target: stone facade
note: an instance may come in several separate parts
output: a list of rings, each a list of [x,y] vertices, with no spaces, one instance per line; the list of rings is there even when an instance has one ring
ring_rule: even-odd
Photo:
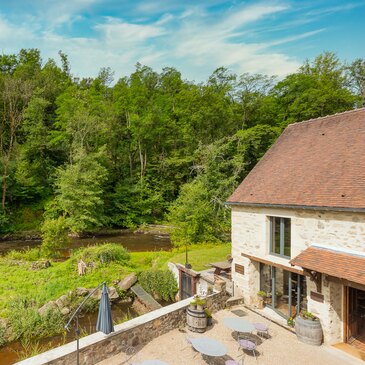
[[[115,332],[108,335],[99,332],[80,339],[80,365],[92,365],[128,349],[128,347],[133,347],[137,348],[144,345],[153,339],[176,328],[186,327],[186,310],[192,298],[190,298],[146,314],[115,326]],[[57,348],[18,363],[20,365],[74,365],[76,362],[76,341]],[[210,295],[206,298],[207,306],[213,313],[224,308],[227,298],[226,291]]]
[[[337,248],[365,252],[365,213],[360,213],[291,209],[255,207],[232,206],[232,245],[233,267],[232,277],[234,284],[234,295],[242,295],[246,304],[253,306],[257,304],[257,293],[260,289],[260,266],[258,262],[242,256],[243,253],[264,259],[274,264],[279,264],[283,267],[292,268],[287,259],[271,255],[269,246],[270,238],[270,216],[282,217],[291,219],[291,259],[296,256],[311,245],[315,244]],[[317,291],[314,283],[307,278],[307,289],[308,309],[319,317],[323,326],[325,342],[330,343],[340,342],[343,338],[343,319],[344,315],[342,306],[344,291],[343,285],[327,281],[323,276],[322,281],[322,292],[325,301],[321,303],[310,299],[310,291]],[[244,265],[244,275],[234,271],[234,264]]]

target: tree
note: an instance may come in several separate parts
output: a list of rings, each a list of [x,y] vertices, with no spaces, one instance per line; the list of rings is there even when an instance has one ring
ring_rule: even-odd
[[[0,80],[0,91],[1,113],[2,115],[0,127],[0,148],[2,167],[2,209],[5,210],[7,187],[8,187],[7,183],[9,176],[9,167],[15,148],[19,130],[23,119],[23,112],[31,96],[32,88],[31,84],[28,80],[24,80],[10,77],[9,75],[5,75]]]
[[[214,212],[210,205],[209,193],[201,181],[197,181],[183,185],[180,194],[176,201],[171,205],[169,213],[169,220],[173,226],[171,238],[174,245],[179,245],[197,243],[205,241],[216,241],[217,239],[214,231],[217,227],[213,223],[218,223],[214,218]]]
[[[352,109],[356,100],[354,96],[347,87],[348,82],[346,78],[344,66],[334,54],[327,52],[315,58],[313,62],[306,61],[298,73],[289,75],[275,86],[273,90],[273,94],[278,104],[279,121],[283,121],[287,124],[293,122],[324,116],[347,110]]]
[[[347,67],[351,88],[355,91],[358,96],[360,100],[359,104],[360,108],[365,106],[365,60],[359,58],[355,60]]]
[[[103,201],[103,187],[107,179],[107,169],[99,162],[103,157],[103,150],[98,155],[92,154],[85,155],[85,151],[80,151],[79,155],[74,163],[68,165],[63,168],[58,169],[56,183],[56,195],[55,200],[56,204],[56,208],[65,218],[69,228],[74,234],[96,229],[105,223],[105,217],[103,213],[104,202]]]
[[[47,257],[54,256],[58,256],[56,251],[66,247],[70,240],[68,236],[69,228],[66,220],[64,216],[61,216],[55,219],[46,219],[43,224],[41,228],[42,236],[42,243],[41,247],[42,251]]]

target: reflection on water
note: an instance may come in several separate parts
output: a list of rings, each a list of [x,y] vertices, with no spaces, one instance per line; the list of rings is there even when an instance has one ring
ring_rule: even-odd
[[[69,247],[70,250],[91,245],[107,243],[118,243],[122,245],[132,252],[167,250],[171,249],[171,244],[169,236],[167,235],[148,234],[134,233],[128,230],[117,230],[114,234],[100,235],[92,237],[82,238],[72,238]],[[0,241],[0,253],[4,253],[11,250],[18,250],[40,246],[41,242],[40,240],[26,240],[22,241]]]

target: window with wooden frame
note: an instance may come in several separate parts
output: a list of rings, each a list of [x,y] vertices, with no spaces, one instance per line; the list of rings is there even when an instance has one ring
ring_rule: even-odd
[[[290,258],[291,252],[291,222],[290,218],[276,217],[269,217],[270,221],[270,254],[271,254],[287,258]]]

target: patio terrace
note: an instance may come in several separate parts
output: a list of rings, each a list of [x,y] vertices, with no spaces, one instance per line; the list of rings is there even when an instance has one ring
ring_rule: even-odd
[[[230,359],[239,360],[240,365],[244,360],[244,365],[280,365],[284,364],[303,365],[313,364],[330,365],[348,365],[363,364],[363,362],[347,355],[339,350],[325,346],[316,347],[304,344],[298,341],[295,334],[272,322],[269,329],[270,337],[262,340],[257,337],[258,342],[257,351],[257,361],[249,351],[242,356],[243,351],[238,349],[237,341],[231,330],[225,327],[223,323],[224,318],[233,317],[240,318],[233,311],[237,310],[242,318],[253,323],[258,322],[267,323],[266,319],[242,306],[237,306],[227,310],[222,310],[213,314],[214,324],[206,333],[200,334],[188,331],[187,328],[181,329],[176,329],[153,339],[144,346],[137,346],[133,355],[128,356],[123,352],[111,358],[101,361],[97,365],[108,365],[137,364],[150,359],[158,359],[173,365],[185,365],[189,364],[200,365],[214,364],[224,365],[225,361]],[[193,349],[186,341],[187,337],[193,338],[206,337],[218,340],[227,347],[228,353],[224,357],[218,358],[204,357]]]

